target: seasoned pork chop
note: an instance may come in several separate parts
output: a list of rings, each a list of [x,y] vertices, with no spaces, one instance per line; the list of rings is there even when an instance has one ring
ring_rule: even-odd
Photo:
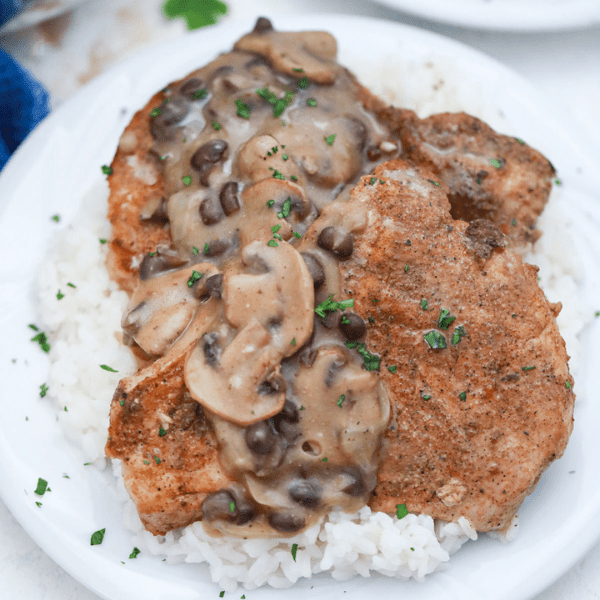
[[[365,339],[368,350],[381,356],[380,375],[388,387],[394,415],[385,439],[372,508],[392,513],[396,504],[405,503],[409,510],[450,521],[465,515],[477,530],[505,529],[549,463],[563,454],[571,430],[574,398],[565,345],[555,321],[561,305],[548,303],[536,280],[537,267],[525,264],[517,254],[501,247],[503,235],[489,222],[466,223],[452,218],[445,185],[435,185],[433,175],[398,159],[375,169],[376,183],[368,176],[352,191],[350,206],[356,202],[368,210],[368,222],[363,232],[355,235],[353,257],[341,263],[343,296],[354,298],[356,312],[371,323]]]
[[[389,124],[402,141],[403,157],[434,172],[435,177],[448,185],[452,217],[469,222],[483,218],[490,220],[507,236],[509,245],[515,249],[526,249],[539,238],[540,233],[534,226],[549,197],[555,170],[547,159],[520,139],[499,134],[477,118],[463,113],[446,113],[438,114],[420,120],[413,111],[387,108],[379,112],[379,117]]]

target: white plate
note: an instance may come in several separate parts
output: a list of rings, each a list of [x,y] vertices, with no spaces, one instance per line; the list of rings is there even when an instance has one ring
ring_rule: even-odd
[[[121,524],[121,509],[111,477],[83,464],[82,455],[65,440],[56,420],[56,409],[38,395],[48,369],[47,357],[30,340],[32,333],[27,324],[37,321],[32,289],[36,268],[52,236],[71,221],[83,194],[102,178],[99,166],[111,162],[120,133],[133,114],[157,89],[212,59],[253,26],[249,23],[232,23],[200,31],[151,49],[103,75],[75,95],[40,125],[13,157],[0,177],[0,306],[2,383],[0,443],[0,491],[6,504],[27,531],[53,559],[94,592],[111,600],[195,600],[218,597],[218,588],[208,582],[206,570],[190,565],[170,565],[144,555],[130,562],[131,540]],[[339,39],[340,60],[386,97],[392,93],[385,82],[394,77],[401,92],[398,102],[416,107],[422,112],[464,109],[486,119],[500,131],[519,136],[544,152],[558,168],[563,183],[561,197],[578,229],[578,242],[585,277],[578,292],[583,299],[599,298],[600,210],[596,172],[600,157],[550,103],[518,76],[492,60],[464,46],[426,32],[388,22],[353,17],[319,16],[275,20],[279,29],[327,29]],[[600,443],[596,431],[600,418],[600,401],[597,382],[600,347],[592,341],[600,332],[600,318],[583,335],[585,355],[577,382],[576,426],[565,456],[551,466],[520,511],[521,529],[516,541],[505,545],[486,538],[470,543],[451,559],[449,568],[428,578],[424,584],[405,583],[378,577],[339,583],[324,575],[299,583],[284,595],[291,600],[340,598],[359,600],[377,593],[381,598],[407,591],[415,600],[527,599],[553,582],[584,554],[600,535]],[[39,476],[49,481],[53,491],[42,498],[43,507],[37,508],[33,492]],[[280,590],[262,589],[246,594],[250,600],[281,598]],[[90,533],[106,527],[106,537],[102,546],[90,546]],[[57,212],[62,216],[60,225],[49,218]]]
[[[596,0],[374,0],[381,4],[438,22],[478,29],[516,31],[547,31],[589,27],[600,24],[600,2]]]

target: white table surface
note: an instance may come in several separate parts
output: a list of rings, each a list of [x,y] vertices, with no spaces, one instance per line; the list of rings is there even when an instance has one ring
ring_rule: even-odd
[[[504,33],[469,30],[426,21],[362,0],[228,0],[230,11],[226,19],[236,19],[299,13],[346,13],[384,18],[420,27],[460,41],[494,57],[513,69],[546,93],[584,133],[600,149],[600,27],[549,33]],[[161,0],[89,0],[74,11],[44,25],[0,37],[0,46],[15,57],[49,88],[54,107],[91,79],[115,63],[154,43],[186,34],[183,21],[167,21],[160,13]],[[98,600],[98,596],[86,589],[49,558],[26,533],[0,499],[0,600]],[[537,596],[535,600],[600,600],[600,542],[585,558],[551,587]]]

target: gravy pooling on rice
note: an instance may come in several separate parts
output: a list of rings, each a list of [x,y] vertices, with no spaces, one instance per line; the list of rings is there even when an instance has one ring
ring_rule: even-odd
[[[353,257],[354,245],[370,221],[366,205],[350,201],[350,189],[365,174],[401,153],[402,124],[335,61],[336,40],[323,32],[276,33],[266,19],[259,19],[255,30],[238,41],[233,50],[156,95],[124,131],[113,165],[109,217],[114,227],[109,266],[116,281],[131,294],[122,322],[125,338],[140,360],[140,372],[121,381],[113,399],[107,456],[122,459],[124,481],[145,527],[156,535],[201,519],[208,531],[246,537],[291,535],[313,524],[334,506],[351,512],[372,501],[379,466],[393,447],[387,442],[381,454],[384,433],[389,441],[390,401],[396,418],[403,400],[388,397],[388,386],[378,372],[382,355],[369,352],[369,319],[364,306],[354,310],[352,297],[344,297],[340,266]],[[548,167],[539,186],[547,199],[552,168]],[[502,518],[487,525],[488,529],[506,525]],[[523,151],[547,163],[540,154],[528,148]],[[403,503],[402,490],[394,483],[398,503]],[[420,511],[428,513],[427,503],[415,501]],[[566,368],[564,345],[559,361]],[[435,499],[436,489],[422,490]],[[565,448],[561,437],[555,455]],[[391,499],[377,498],[387,508]]]

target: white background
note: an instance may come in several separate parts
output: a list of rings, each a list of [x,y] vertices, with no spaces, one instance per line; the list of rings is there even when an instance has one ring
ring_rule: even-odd
[[[600,148],[600,27],[595,27],[573,31],[508,33],[470,30],[426,21],[367,1],[280,0],[229,0],[229,20],[293,14],[345,13],[384,18],[420,27],[463,42],[501,61],[535,85],[576,122],[596,146]],[[53,106],[57,106],[88,81],[115,63],[154,43],[183,35],[186,31],[183,22],[165,20],[160,13],[161,0],[89,0],[74,11],[43,25],[0,37],[0,46],[14,56],[50,89]],[[98,596],[88,591],[53,562],[23,530],[0,500],[0,599],[71,600],[98,600]],[[578,565],[534,600],[600,600],[600,543]],[[448,0],[460,10],[461,0]],[[557,507],[558,514],[569,507]],[[245,595],[251,600],[251,592]]]

